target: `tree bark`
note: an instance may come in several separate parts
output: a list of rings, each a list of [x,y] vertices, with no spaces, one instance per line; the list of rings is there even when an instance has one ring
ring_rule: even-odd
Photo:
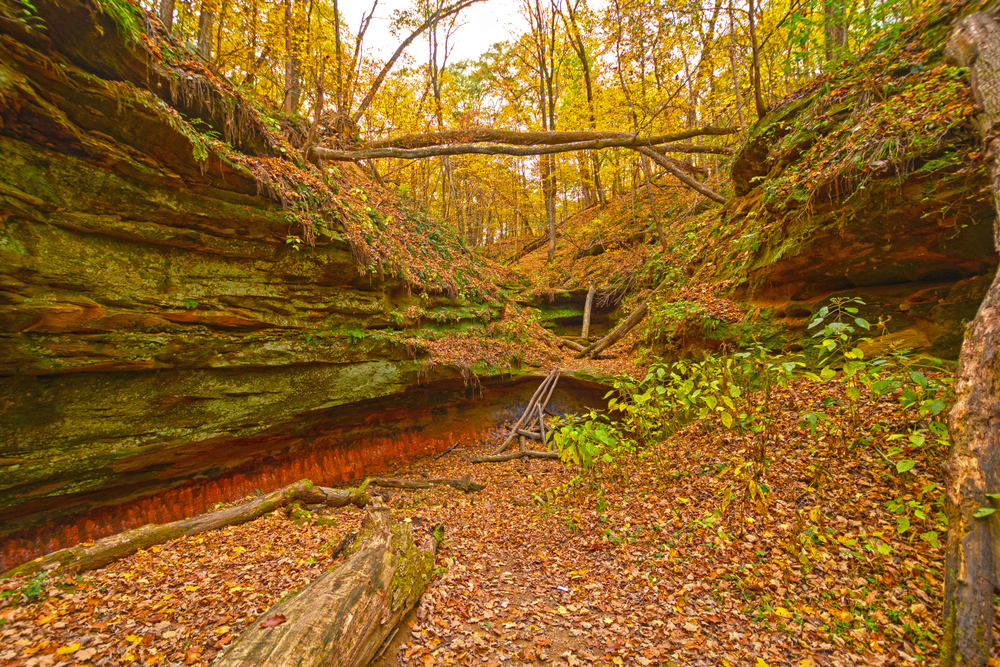
[[[438,479],[414,480],[379,478],[371,478],[368,485],[386,488],[393,488],[414,490],[419,489],[426,489],[438,485],[445,485],[468,493],[483,490],[485,486],[471,481],[467,478],[463,479]]]
[[[560,457],[558,452],[547,452],[532,450],[519,451],[503,454],[480,457],[474,457],[469,460],[473,463],[503,462],[520,458],[553,459],[558,460]]]
[[[175,6],[175,0],[160,0],[159,17],[165,28],[168,33],[172,33],[173,17]]]
[[[671,173],[682,182],[703,195],[719,203],[723,204],[727,204],[727,199],[689,176],[676,164],[671,160],[657,151],[647,147],[648,148],[639,148],[637,151],[646,156]]]
[[[995,278],[964,338],[955,384],[956,402],[949,415],[952,448],[946,466],[946,511],[949,527],[945,563],[944,627],[941,655],[941,665],[987,665],[990,660],[994,614],[994,590],[1000,580],[998,545],[1000,541],[1000,515],[994,514],[977,519],[973,514],[981,507],[996,508],[998,503],[985,495],[1000,492],[1000,401],[997,394],[1000,383],[1000,274]],[[996,205],[1000,214],[1000,139],[996,131],[1000,125],[1000,24],[986,14],[976,13],[962,20],[953,30],[945,52],[950,63],[971,68],[973,91],[983,110],[978,121],[985,140]],[[1000,249],[1000,223],[994,222],[995,245]]]
[[[431,576],[439,532],[413,528],[417,521],[399,522],[392,520],[386,507],[369,512],[353,545],[345,550],[349,559],[327,571],[291,598],[271,608],[235,641],[230,649],[213,663],[213,667],[364,667],[370,662],[404,617],[418,602]],[[267,619],[282,620],[277,625]]]
[[[624,143],[607,144],[613,146],[637,147],[642,146],[657,146],[705,135],[722,136],[737,133],[739,129],[708,126],[667,134],[643,138],[632,132],[610,131],[514,131],[483,127],[404,135],[371,143],[367,148],[419,148],[449,144],[497,143],[521,146],[555,145],[609,139],[625,140]]]
[[[847,40],[846,7],[845,0],[824,0],[823,7],[824,11],[825,61],[830,62],[842,56],[847,45]]]
[[[585,308],[583,318],[581,338],[586,339],[589,337],[589,333],[591,318],[592,308],[595,295],[595,287],[590,285],[586,299]]]
[[[761,88],[760,73],[760,63],[758,42],[756,32],[756,12],[754,0],[749,0],[749,31],[751,43],[752,57],[752,73],[756,110],[759,118],[763,118],[768,112],[767,105],[764,103]]]
[[[166,524],[151,524],[101,539],[88,546],[77,546],[53,552],[16,567],[0,575],[4,577],[32,574],[41,571],[77,573],[99,568],[138,551],[179,537],[190,536],[227,526],[243,524],[294,502],[323,503],[335,508],[352,504],[362,507],[370,501],[363,491],[326,489],[314,486],[306,479],[256,499],[237,506]]]
[[[199,17],[199,26],[197,40],[197,47],[199,52],[205,60],[211,61],[211,47],[213,27],[215,17],[215,13],[211,10],[207,1],[203,2]]]
[[[415,159],[464,154],[527,156],[540,155],[549,155],[557,153],[620,147],[633,148],[647,145],[645,141],[632,139],[594,139],[586,141],[549,145],[524,146],[505,144],[456,144],[408,149],[402,148],[368,148],[353,150],[338,150],[321,147],[314,147],[311,154],[322,159],[341,161],[354,161],[384,158]],[[703,146],[687,143],[670,143],[656,146],[657,151],[692,154],[713,154],[732,155],[733,149],[723,147]]]

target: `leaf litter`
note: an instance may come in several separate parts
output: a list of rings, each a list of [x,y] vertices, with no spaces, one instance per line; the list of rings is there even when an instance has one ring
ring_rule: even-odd
[[[660,443],[585,472],[554,461],[529,460],[474,466],[467,459],[491,450],[506,431],[501,426],[439,460],[423,458],[391,471],[396,477],[471,477],[488,488],[470,495],[448,487],[391,493],[390,503],[400,517],[416,515],[445,524],[448,532],[437,556],[435,576],[414,615],[376,664],[383,665],[695,665],[923,665],[935,660],[941,636],[942,546],[933,536],[940,521],[942,447],[928,445],[905,452],[914,466],[896,475],[876,450],[846,447],[838,438],[812,435],[801,422],[800,409],[842,391],[838,384],[797,380],[775,393],[777,431],[768,453],[772,462],[761,481],[769,491],[764,499],[748,495],[733,471],[748,454],[736,436],[707,422],[694,422]],[[360,524],[362,510],[329,510],[332,520],[292,521],[280,511],[247,524],[154,547],[81,577],[47,581],[35,600],[27,599],[30,578],[3,581],[0,602],[0,664],[26,666],[141,664],[205,665],[282,597],[299,589],[334,564],[333,547]],[[891,396],[864,400],[862,419],[890,434],[910,426]]]

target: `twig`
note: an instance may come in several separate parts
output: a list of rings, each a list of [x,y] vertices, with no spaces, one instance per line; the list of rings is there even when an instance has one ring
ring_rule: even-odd
[[[445,450],[434,457],[433,460],[437,460],[441,458],[447,454],[453,451],[461,443],[457,442]]]

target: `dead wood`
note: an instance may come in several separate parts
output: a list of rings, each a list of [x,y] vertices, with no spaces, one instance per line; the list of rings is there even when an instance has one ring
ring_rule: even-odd
[[[434,457],[433,460],[437,460],[443,457],[457,448],[460,443],[458,441],[445,450]]]
[[[690,176],[673,160],[651,148],[645,147],[637,149],[639,153],[648,157],[672,174],[679,180],[693,189],[707,197],[719,203],[723,204],[727,203],[727,199],[694,179]]]
[[[394,521],[385,507],[369,511],[354,543],[345,549],[347,560],[327,571],[292,597],[271,608],[234,642],[231,648],[212,664],[216,667],[284,667],[290,665],[301,667],[362,667],[368,664],[407,613],[416,605],[431,575],[439,532],[423,530],[424,521]]]
[[[636,141],[635,145],[656,145],[681,141],[699,136],[712,135],[727,135],[736,133],[739,129],[706,126],[669,134],[640,138],[635,133],[612,131],[540,131],[528,132],[512,131],[483,127],[404,135],[371,143],[370,148],[418,148],[463,143],[499,143],[524,146],[565,144],[604,139],[628,139]]]
[[[564,338],[560,338],[559,341],[560,345],[570,348],[579,352],[581,352],[586,349],[585,346],[574,341]]]
[[[469,460],[473,463],[503,462],[521,458],[554,459],[559,460],[559,452],[553,452],[530,450],[502,454],[479,457],[474,457]]]
[[[372,478],[367,481],[370,486],[374,486],[386,488],[411,489],[411,490],[432,488],[432,486],[443,485],[449,486],[468,493],[482,490],[486,486],[473,482],[467,478],[463,479],[446,479],[442,478],[438,479],[414,480],[379,478]]]
[[[579,359],[588,356],[596,356],[625,336],[628,332],[644,319],[647,313],[649,302],[668,283],[664,281],[652,291],[646,299],[622,322],[610,333],[606,336],[593,343],[575,356]]]
[[[433,146],[421,148],[371,148],[352,150],[340,150],[321,147],[314,147],[311,152],[312,156],[322,159],[337,161],[355,161],[384,158],[416,159],[445,156],[477,154],[483,155],[534,156],[589,150],[596,150],[621,147],[631,148],[654,145],[659,151],[671,153],[732,155],[733,150],[729,148],[682,143],[650,144],[648,140],[629,137],[603,139],[546,145],[531,145],[525,146],[505,144],[456,144]]]
[[[370,501],[363,491],[326,489],[312,485],[308,480],[302,480],[266,495],[236,506],[165,524],[151,524],[100,539],[89,545],[81,545],[55,551],[18,566],[0,575],[4,577],[31,574],[41,571],[77,573],[99,568],[144,549],[176,538],[191,536],[224,527],[246,523],[292,503],[315,504],[320,503],[334,508],[352,504],[363,506]]]
[[[532,413],[532,409],[545,389],[559,370],[558,363],[556,366],[543,381],[531,398],[524,412],[520,418],[515,424],[511,430],[507,438],[501,446],[494,450],[493,454],[499,454],[506,450],[517,435],[517,430],[523,426],[525,421]]]

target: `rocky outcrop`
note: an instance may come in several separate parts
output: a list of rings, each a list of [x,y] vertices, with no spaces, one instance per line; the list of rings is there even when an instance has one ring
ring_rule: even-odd
[[[411,281],[402,261],[364,245],[364,238],[393,236],[392,222],[366,204],[361,225],[340,188],[369,203],[388,196],[348,169],[325,174],[326,184],[269,130],[259,113],[222,81],[157,60],[184,47],[163,37],[131,4],[120,3],[136,24],[103,10],[106,3],[36,2],[37,15],[26,21],[19,4],[0,3],[0,258],[0,539],[84,509],[145,497],[315,446],[314,437],[343,405],[364,412],[367,401],[407,392],[408,402],[423,401],[417,385],[462,377],[461,368],[425,365],[427,355],[404,340],[413,311],[458,326],[497,315],[498,306],[480,297],[461,295],[455,284]],[[464,286],[476,282],[476,267],[448,255],[436,258],[451,268],[465,266]],[[280,188],[290,182],[305,183],[305,205]],[[447,437],[412,438],[411,444],[419,452]],[[345,464],[344,470],[326,470],[331,479],[364,472]],[[459,246],[441,242],[439,253],[464,253]],[[321,444],[324,453],[344,444],[328,437]],[[378,463],[378,447],[358,459]],[[351,458],[329,453],[331,465]],[[328,215],[305,219],[326,205]],[[316,233],[315,245],[309,247],[306,232]],[[363,421],[370,412],[351,413]]]
[[[886,325],[880,342],[956,358],[966,322],[972,319],[998,265],[992,232],[995,214],[973,121],[975,106],[962,70],[944,66],[939,47],[954,16],[941,16],[908,29],[896,41],[887,38],[873,45],[860,64],[830,75],[790,97],[757,124],[736,157],[731,171],[737,196],[724,213],[713,247],[702,255],[710,273],[721,279],[737,278],[736,296],[764,330],[784,332],[772,341],[798,345],[811,315],[832,296],[857,296],[868,302],[863,316]]]

